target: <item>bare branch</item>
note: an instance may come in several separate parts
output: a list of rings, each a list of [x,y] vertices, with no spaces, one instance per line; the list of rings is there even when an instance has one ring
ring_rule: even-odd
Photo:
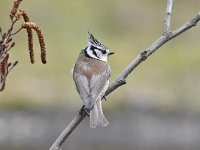
[[[2,33],[2,29],[0,25],[0,32],[1,38],[3,36]]]
[[[164,34],[160,37],[151,45],[143,52],[138,55],[128,66],[116,80],[112,83],[111,84],[108,89],[107,88],[106,95],[108,95],[109,94],[120,86],[126,83],[125,80],[128,76],[138,65],[152,54],[159,48],[168,41],[174,38],[182,33],[195,26],[196,26],[200,19],[200,11],[196,16],[184,24],[184,25],[172,32],[171,33],[169,36],[164,33],[162,33]]]
[[[197,15],[183,25],[179,28],[178,28],[174,31],[171,33],[170,39],[173,38],[186,31],[192,27],[196,26],[197,24],[200,20],[200,11]]]
[[[113,83],[111,83],[107,90],[105,94],[107,96],[119,87],[125,84],[126,83],[126,79],[131,72],[142,62],[145,60],[152,54],[156,51],[163,45],[170,40],[193,27],[199,22],[200,18],[200,12],[193,18],[185,23],[184,25],[174,31],[171,32],[171,19],[173,4],[173,0],[167,0],[167,5],[165,21],[165,28],[163,34],[151,45],[145,50],[138,55],[123,71]],[[72,121],[62,133],[54,143],[50,149],[51,150],[61,150],[61,148],[60,148],[62,144],[72,132],[85,117],[86,116],[86,112],[84,116],[83,116],[79,113]],[[81,109],[80,112],[85,110]]]
[[[8,64],[9,69],[8,67],[8,74],[18,63],[18,61],[15,61],[12,65],[11,62],[9,66]]]
[[[171,26],[171,18],[173,6],[174,0],[167,0],[167,4],[166,13],[164,26],[165,30],[165,33],[170,33],[170,32],[171,28],[170,30]]]
[[[87,114],[84,109],[84,107],[82,107],[79,112],[71,122],[65,129],[61,134],[59,137],[54,143],[51,147],[50,150],[61,150],[60,146],[62,145],[67,138],[79,124],[86,116]]]
[[[16,34],[22,30],[24,28],[20,27],[18,30],[11,34],[11,36],[15,35]]]

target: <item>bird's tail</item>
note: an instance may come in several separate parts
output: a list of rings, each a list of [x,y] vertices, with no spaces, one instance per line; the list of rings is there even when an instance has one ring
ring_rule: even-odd
[[[98,99],[94,106],[90,111],[90,127],[93,128],[94,128],[99,125],[100,126],[107,126],[109,123],[107,119],[105,117],[102,110],[101,99]]]

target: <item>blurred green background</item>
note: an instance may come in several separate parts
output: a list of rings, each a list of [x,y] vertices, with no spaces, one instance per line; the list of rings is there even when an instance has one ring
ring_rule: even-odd
[[[87,31],[91,32],[116,54],[110,57],[109,61],[112,71],[111,82],[115,79],[137,54],[144,50],[163,33],[163,24],[165,13],[166,1],[154,0],[145,0],[141,1],[137,0],[114,0],[110,1],[104,0],[99,1],[95,0],[85,0],[79,1],[59,0],[55,1],[41,0],[32,0],[26,1],[24,0],[19,8],[28,12],[32,22],[36,23],[41,27],[45,37],[47,52],[47,59],[48,63],[44,66],[40,61],[40,52],[38,42],[35,33],[34,46],[36,61],[35,65],[30,64],[27,46],[27,37],[25,29],[14,37],[16,45],[9,54],[11,54],[10,61],[19,60],[19,63],[9,75],[7,79],[6,88],[0,95],[0,103],[1,107],[63,107],[76,107],[81,104],[79,96],[76,92],[70,71],[81,49],[85,47],[87,43]],[[176,106],[187,107],[194,109],[200,109],[200,83],[200,49],[200,30],[199,25],[169,42],[162,47],[152,56],[137,68],[127,79],[127,84],[114,92],[108,98],[110,101],[104,107],[116,108],[121,107],[127,104],[144,103],[158,106],[160,108],[168,108]],[[172,20],[172,29],[175,29],[197,14],[200,4],[200,0],[183,1],[175,1]],[[1,9],[0,10],[1,26],[4,32],[7,30],[10,23],[9,16],[9,12],[12,5],[12,1],[2,0],[0,2]],[[21,23],[14,27],[17,31]]]

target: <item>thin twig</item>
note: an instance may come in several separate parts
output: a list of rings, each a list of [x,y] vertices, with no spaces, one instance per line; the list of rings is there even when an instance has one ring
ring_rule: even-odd
[[[8,69],[8,73],[6,74],[10,73],[10,72],[18,63],[18,61],[16,61],[12,64],[10,64],[10,67]]]
[[[11,50],[12,47],[14,47],[15,43],[14,41],[10,46],[5,52],[6,53]]]
[[[113,91],[119,87],[120,86],[126,83],[125,79],[126,79],[131,72],[143,61],[147,58],[157,50],[164,44],[170,40],[176,37],[182,33],[193,27],[197,25],[197,24],[200,20],[200,11],[196,16],[187,22],[182,26],[174,31],[173,30],[169,36],[163,33],[163,35],[161,36],[151,45],[143,52],[138,55],[128,66],[116,80],[112,83],[111,84],[107,90],[105,94],[108,95]]]
[[[7,33],[7,37],[5,39],[9,39],[10,38],[12,34],[11,33],[15,24],[17,21],[17,19],[15,19],[13,20],[12,18],[12,23]],[[7,40],[5,40],[5,41],[6,41]]]
[[[4,83],[5,83],[6,79],[6,78],[8,75],[18,63],[18,61],[15,61],[13,64],[9,63],[8,66],[9,67],[7,72],[5,76],[3,78],[1,82]],[[0,90],[2,90],[1,88]]]
[[[164,26],[165,30],[165,33],[170,33],[171,27],[171,18],[173,6],[174,0],[168,0],[167,2],[166,13]]]
[[[197,24],[200,20],[200,12],[190,20],[183,25],[179,28],[178,28],[174,31],[171,33],[170,39],[173,38],[186,31],[192,27],[196,26]]]
[[[11,36],[16,34],[22,30],[23,28],[22,27],[18,29],[18,30],[11,34]]]
[[[82,107],[79,112],[74,118],[71,122],[64,130],[59,137],[54,143],[51,147],[50,150],[61,150],[60,146],[64,143],[67,138],[80,123],[87,115],[87,114],[84,109],[83,107]]]
[[[0,35],[2,39],[3,34],[2,33],[2,29],[0,25]]]
[[[200,13],[199,13],[193,18],[187,22],[182,26],[174,31],[171,32],[171,28],[170,30],[171,24],[171,17],[173,5],[173,0],[167,0],[167,5],[165,21],[165,28],[163,34],[151,45],[145,50],[138,55],[123,71],[113,83],[111,83],[107,90],[105,94],[107,96],[119,87],[125,84],[126,83],[126,79],[131,72],[142,62],[147,59],[147,58],[157,50],[163,45],[170,40],[174,38],[184,32],[188,30],[194,26],[199,22],[200,18]],[[62,144],[72,132],[85,117],[86,115],[82,118],[81,114],[79,113],[72,121],[57,139],[49,150],[61,150],[61,148],[60,148]],[[80,110],[83,111],[85,110]]]

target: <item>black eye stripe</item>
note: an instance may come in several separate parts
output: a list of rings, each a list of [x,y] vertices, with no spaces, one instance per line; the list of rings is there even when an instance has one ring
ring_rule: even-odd
[[[95,48],[96,47],[92,46],[90,48],[93,52]]]
[[[105,54],[106,54],[106,50],[102,50],[102,53]]]
[[[93,52],[96,48],[97,49],[103,53],[101,54],[106,54],[106,50],[103,50],[99,48],[92,46],[91,45],[91,49]],[[97,55],[94,54],[94,51],[93,53],[96,57]],[[96,52],[95,51],[95,53],[96,53]]]

